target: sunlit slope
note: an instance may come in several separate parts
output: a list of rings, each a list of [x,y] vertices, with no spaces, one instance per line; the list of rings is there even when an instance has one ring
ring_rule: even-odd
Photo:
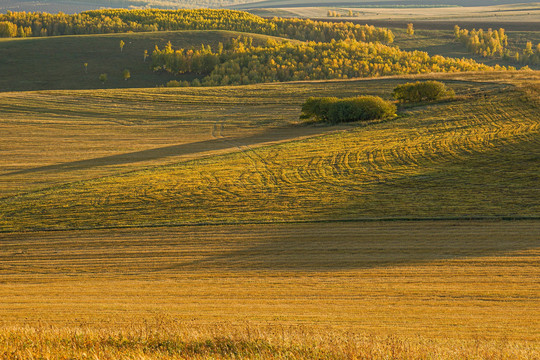
[[[477,84],[477,92],[469,92],[456,101],[409,108],[397,119],[382,123],[360,126],[348,131],[257,149],[239,144],[240,152],[82,182],[68,184],[1,200],[0,207],[2,230],[82,228],[197,223],[347,219],[494,216],[536,216],[540,214],[538,179],[540,171],[537,165],[540,146],[540,112],[536,103],[510,85]],[[236,139],[224,139],[234,145]],[[354,83],[360,93],[362,85]]]
[[[480,1],[458,1],[452,2],[445,0],[435,2],[401,1],[399,5],[391,1],[370,2],[321,0],[317,2],[299,0],[281,1],[270,0],[232,6],[239,9],[247,9],[251,12],[263,16],[269,16],[320,18],[336,19],[328,16],[328,10],[336,11],[340,16],[338,21],[345,21],[349,20],[361,22],[384,21],[395,24],[410,21],[421,22],[423,26],[430,26],[441,29],[445,27],[450,30],[454,26],[450,22],[459,23],[469,22],[473,27],[475,22],[488,23],[495,27],[502,23],[513,26],[523,26],[518,23],[528,23],[529,30],[533,30],[540,11],[537,1],[527,2],[522,0],[503,2],[498,1],[494,4],[492,0]],[[354,16],[350,16],[349,9],[353,11]]]
[[[151,55],[156,45],[163,47],[169,40],[175,47],[184,48],[199,47],[203,44],[210,45],[215,49],[219,42],[225,43],[231,39],[239,37],[242,33],[226,31],[168,31],[160,32],[66,36],[39,38],[0,39],[0,91],[67,89],[87,89],[149,87],[162,86],[175,77],[169,74],[153,72],[150,68],[150,57],[144,61],[144,49]],[[125,69],[130,70],[131,78],[125,82],[122,74]],[[249,34],[257,40],[265,41],[268,37],[263,35]],[[108,75],[108,80],[103,84],[98,77],[104,73]],[[121,52],[120,45],[121,39],[125,44]],[[87,62],[88,68],[83,67]]]
[[[170,164],[224,151],[237,151],[240,145],[258,146],[264,143],[289,140],[343,129],[343,126],[323,127],[296,126],[302,102],[311,95],[327,95],[339,93],[345,96],[352,96],[358,93],[358,83],[324,82],[320,83],[272,84],[241,87],[193,88],[167,88],[25,92],[0,93],[0,146],[2,153],[0,160],[0,197],[6,197],[65,183],[136,170],[149,166]],[[375,95],[389,94],[395,85],[404,80],[388,78],[363,87],[363,91]],[[234,142],[223,140],[235,138]]]

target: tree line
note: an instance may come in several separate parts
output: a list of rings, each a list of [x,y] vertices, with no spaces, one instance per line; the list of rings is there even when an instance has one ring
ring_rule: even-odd
[[[254,45],[251,38],[241,37],[224,46],[220,45],[216,50],[207,45],[199,49],[173,49],[170,43],[161,50],[157,45],[152,55],[152,67],[154,71],[165,71],[176,74],[194,72],[205,75],[200,82],[205,86],[250,84],[265,82],[278,82],[304,80],[341,79],[374,76],[438,72],[502,70],[507,68],[498,66],[492,67],[478,63],[471,59],[454,59],[436,55],[430,56],[424,52],[417,51],[409,52],[378,43],[368,43],[351,40],[333,41],[327,43],[315,42],[297,43],[269,40],[264,45]]]
[[[0,37],[50,36],[88,34],[115,33],[127,32],[187,30],[224,30],[255,33],[267,35],[285,37],[305,41],[325,41],[352,39],[359,41],[392,43],[395,35],[388,29],[365,25],[360,25],[349,22],[336,23],[332,22],[314,21],[307,19],[287,19],[281,18],[265,19],[255,15],[240,11],[203,9],[183,10],[160,10],[156,9],[138,10],[110,9],[112,10],[103,10],[88,11],[77,14],[71,15],[61,13],[53,14],[38,12],[9,12],[0,15]]]
[[[454,35],[456,39],[466,45],[469,51],[486,58],[501,58],[507,60],[513,60],[519,63],[526,64],[540,64],[540,43],[533,47],[532,41],[527,42],[525,49],[512,52],[508,47],[508,37],[504,29],[495,30],[489,29],[485,32],[482,28],[478,30],[474,29],[473,30],[461,29],[457,24],[454,29]]]

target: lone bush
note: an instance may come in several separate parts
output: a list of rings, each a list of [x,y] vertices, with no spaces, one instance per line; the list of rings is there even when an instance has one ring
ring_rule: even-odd
[[[396,87],[393,92],[393,97],[402,102],[412,102],[431,101],[440,99],[453,97],[455,94],[452,89],[448,89],[444,83],[436,81],[426,81],[424,82],[407,83]]]
[[[339,99],[334,97],[325,97],[319,98],[311,97],[307,99],[302,108],[301,119],[309,119],[314,118],[320,121],[326,121],[332,123],[350,122],[383,119],[396,115],[396,108],[394,104],[379,97],[371,96],[361,96],[355,97]]]
[[[99,79],[104,85],[105,83],[108,79],[108,77],[106,73],[103,73],[99,75]]]

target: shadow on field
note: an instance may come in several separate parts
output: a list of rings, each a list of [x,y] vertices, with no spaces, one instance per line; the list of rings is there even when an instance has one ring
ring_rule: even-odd
[[[21,274],[72,274],[79,273],[101,275],[127,274],[162,278],[195,272],[222,273],[269,271],[327,272],[400,266],[411,266],[425,262],[492,256],[506,256],[509,260],[523,251],[539,248],[540,220],[504,221],[437,221],[373,221],[282,224],[264,224],[164,227],[126,229],[0,234],[0,273]]]
[[[345,129],[345,126],[338,127],[314,126],[289,126],[291,127],[274,128],[261,133],[239,138],[229,137],[218,137],[213,139],[202,141],[162,147],[139,151],[83,160],[50,165],[14,171],[0,175],[0,177],[6,176],[31,174],[31,173],[52,171],[63,172],[78,170],[85,170],[98,167],[109,166],[115,166],[161,159],[169,157],[189,155],[234,149],[239,150],[239,147],[244,146],[261,145],[292,140],[298,138],[320,135],[336,129]]]
[[[506,255],[510,253],[539,247],[538,238],[540,231],[540,221],[413,221],[407,222],[397,221],[395,222],[356,222],[346,223],[340,222],[305,224],[271,225],[251,226],[251,232],[244,233],[245,241],[232,243],[225,239],[238,238],[238,231],[232,228],[230,233],[223,228],[223,238],[230,247],[243,247],[236,250],[226,251],[226,247],[218,246],[215,251],[209,250],[206,256],[198,260],[179,262],[173,266],[165,265],[157,271],[166,273],[178,271],[207,270],[238,270],[331,271],[392,266],[401,266],[430,261],[499,255]]]

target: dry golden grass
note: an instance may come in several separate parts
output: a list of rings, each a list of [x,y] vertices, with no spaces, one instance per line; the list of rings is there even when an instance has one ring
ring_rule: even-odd
[[[307,359],[367,359],[371,360],[454,359],[535,359],[538,355],[538,348],[533,344],[504,340],[490,340],[479,338],[473,340],[443,339],[434,340],[421,337],[378,336],[326,329],[318,330],[302,327],[276,326],[250,326],[236,327],[228,325],[216,326],[192,326],[158,319],[155,323],[129,327],[122,330],[96,329],[83,327],[71,328],[40,327],[36,328],[22,327],[0,329],[0,354],[4,360],[39,359],[137,359],[141,360],[154,359]]]
[[[326,7],[296,7],[292,5],[280,8],[278,4],[267,2],[268,8],[263,10],[265,16],[271,16],[273,12],[281,16],[295,16],[313,18],[327,18],[328,9],[336,10],[342,16],[338,19],[344,21],[350,20],[365,21],[381,20],[400,21],[426,21],[485,22],[494,22],[494,27],[501,22],[515,23],[524,22],[536,22],[540,13],[540,7],[538,3],[526,4],[512,4],[485,6],[449,7],[445,8],[429,7],[393,7],[361,7],[361,3],[355,7],[345,7],[341,4],[320,4]],[[359,17],[348,17],[349,10],[359,14]],[[262,10],[254,9],[255,13]],[[298,1],[293,1],[293,4],[298,4]]]
[[[207,95],[211,104],[211,94],[231,97],[231,101],[241,101],[239,96],[253,97],[252,103],[242,107],[243,114],[227,115],[212,107],[208,112],[213,121],[206,124],[207,136],[217,137],[209,143],[217,149],[237,152],[202,159],[200,152],[188,150],[201,143],[158,148],[116,156],[13,171],[0,177],[8,185],[19,179],[21,188],[33,179],[43,182],[61,178],[65,184],[35,190],[29,186],[27,190],[0,200],[0,227],[3,231],[163,225],[203,223],[231,223],[341,219],[501,216],[506,217],[532,217],[540,215],[537,181],[540,169],[535,164],[540,138],[540,109],[534,99],[535,93],[528,94],[500,81],[491,83],[490,75],[468,75],[485,81],[446,81],[458,91],[458,100],[405,108],[397,120],[358,126],[336,132],[336,128],[297,126],[241,137],[219,136],[225,116],[243,120],[226,126],[253,132],[260,117],[271,118],[282,109],[280,118],[269,124],[293,123],[306,94],[343,90],[343,93],[382,93],[391,89],[400,79],[300,84],[193,90],[151,93],[176,102],[187,101],[189,92],[198,91]],[[109,175],[104,161],[120,174],[79,182],[67,182],[82,169],[82,175],[94,174]],[[200,159],[128,172],[144,165],[183,160],[184,151]],[[260,147],[260,139],[267,135],[268,141],[279,139],[272,133],[297,140],[273,146]],[[146,93],[114,92],[102,96],[126,99],[130,94],[141,103]],[[199,110],[205,100],[202,96],[194,100]],[[525,76],[536,76],[537,72],[524,72]],[[101,145],[114,144],[113,137]],[[121,172],[116,165],[128,164]],[[190,127],[199,128],[194,119]],[[91,140],[84,139],[81,143],[92,144]],[[522,80],[509,78],[519,85]],[[165,149],[171,157],[160,154]],[[161,133],[168,142],[174,140]],[[300,134],[309,137],[299,141]],[[292,94],[280,102],[285,94]],[[311,137],[318,132],[324,135]]]
[[[94,352],[99,359],[138,358],[161,359],[196,358],[239,358],[452,359],[532,359],[538,356],[538,332],[540,313],[538,306],[539,253],[538,244],[539,223],[535,221],[503,222],[430,222],[426,221],[222,226],[5,234],[0,236],[0,298],[0,357],[11,359],[37,357],[49,353],[52,359],[93,357]]]
[[[2,155],[0,165],[0,265],[0,359],[535,359],[539,357],[539,221],[434,221],[308,222],[315,220],[375,217],[468,217],[473,216],[538,217],[539,76],[537,72],[435,75],[457,91],[457,100],[404,108],[400,118],[387,122],[341,127],[297,126],[300,103],[310,95],[388,94],[395,85],[418,77],[353,81],[277,84],[211,89],[161,89],[0,94]],[[171,226],[195,222],[230,222],[236,225]],[[40,229],[95,228],[82,231],[30,231]],[[265,221],[307,223],[269,224]]]
[[[0,109],[2,113],[0,124],[2,155],[0,159],[0,196],[4,197],[57,184],[131,171],[153,165],[172,163],[223,152],[238,151],[238,145],[277,142],[332,131],[327,128],[296,128],[288,126],[298,120],[298,107],[310,91],[323,91],[323,84],[313,86],[297,85],[290,90],[297,93],[285,102],[279,97],[282,93],[277,85],[242,88],[194,89],[158,89],[23,92],[0,94]],[[226,142],[223,138],[236,139],[234,144]],[[347,91],[353,93],[350,85]],[[335,85],[339,89],[345,86]]]

